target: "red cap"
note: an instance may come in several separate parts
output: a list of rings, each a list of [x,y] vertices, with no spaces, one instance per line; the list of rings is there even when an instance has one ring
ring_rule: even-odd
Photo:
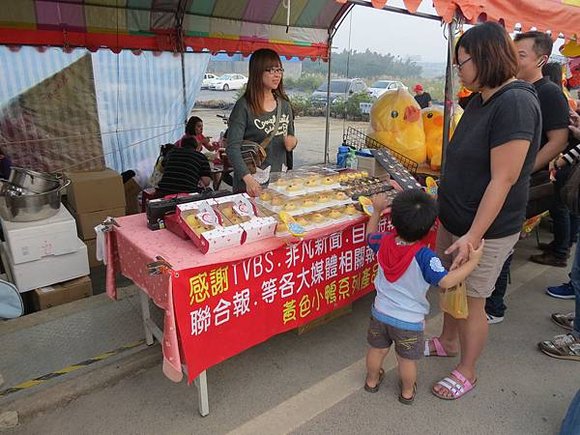
[[[424,89],[422,84],[419,83],[415,85],[413,89],[416,92],[423,91]]]

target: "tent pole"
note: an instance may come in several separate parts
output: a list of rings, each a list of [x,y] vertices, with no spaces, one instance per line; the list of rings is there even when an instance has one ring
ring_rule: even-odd
[[[444,116],[442,152],[442,161],[441,172],[444,173],[445,163],[445,157],[447,146],[448,148],[450,134],[451,118],[453,110],[453,74],[452,70],[453,64],[454,42],[455,32],[456,34],[457,22],[455,18],[448,24],[447,47],[447,56],[445,88],[444,107]]]
[[[184,121],[184,125],[186,125],[188,120],[187,105],[186,83],[185,70],[185,50],[182,50],[180,54],[181,61],[181,65],[182,87],[182,94],[184,113],[185,117]]]
[[[330,85],[331,77],[332,39],[331,35],[328,40],[328,48],[329,52],[328,61],[327,86],[326,107],[325,143],[324,152],[324,164],[329,163],[329,148],[330,126]]]

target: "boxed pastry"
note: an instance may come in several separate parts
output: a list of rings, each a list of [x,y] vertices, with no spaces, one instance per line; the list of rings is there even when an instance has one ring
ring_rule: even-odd
[[[224,217],[224,221],[228,221],[234,225],[238,225],[243,228],[244,232],[243,243],[247,243],[268,238],[274,236],[276,228],[277,222],[275,218],[264,213],[257,207],[246,193],[213,199],[217,209]]]
[[[233,225],[228,221],[224,222],[224,217],[211,205],[215,205],[214,200],[205,200],[190,203],[178,204],[176,212],[179,218],[180,224],[187,235],[200,250],[204,254],[235,246],[241,245],[244,241],[244,231],[242,227],[238,225]]]

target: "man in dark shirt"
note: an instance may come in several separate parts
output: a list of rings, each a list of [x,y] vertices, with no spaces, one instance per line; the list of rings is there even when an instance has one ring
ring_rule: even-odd
[[[414,91],[416,95],[414,97],[418,104],[420,105],[421,109],[432,106],[432,99],[429,93],[425,92],[423,86],[419,83],[414,86],[413,91]]]
[[[518,79],[523,80],[533,85],[538,95],[542,117],[542,131],[540,147],[535,159],[532,173],[538,174],[538,171],[547,170],[549,162],[566,148],[568,137],[568,104],[561,90],[553,83],[542,76],[542,66],[547,62],[552,50],[552,41],[546,33],[534,31],[519,34],[514,38],[519,57]],[[504,296],[506,291],[512,255],[506,261],[496,282],[495,289],[491,296],[486,300],[486,313],[490,324],[499,323],[504,320],[505,311]],[[570,223],[569,218],[560,228],[564,234],[558,237],[555,223],[555,236],[558,240],[558,248],[539,255],[532,256],[530,260],[542,264],[566,267],[566,259],[570,235]],[[558,193],[554,199],[561,203]]]
[[[200,187],[200,181],[203,186],[208,186],[211,181],[211,176],[209,163],[206,157],[201,153],[196,151],[197,143],[195,139],[190,137],[182,139],[180,148],[174,148],[168,155],[165,160],[163,175],[158,185],[158,189],[161,194],[192,193],[201,191],[204,187]]]

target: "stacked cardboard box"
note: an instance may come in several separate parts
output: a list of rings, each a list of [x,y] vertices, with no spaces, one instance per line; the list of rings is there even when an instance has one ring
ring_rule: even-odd
[[[117,217],[124,216],[126,212],[125,193],[122,177],[110,168],[102,171],[86,172],[75,172],[66,174],[73,181],[67,190],[67,204],[75,219],[79,237],[87,244],[89,264],[91,268],[101,264],[96,258],[96,234],[93,228],[100,224],[108,217]]]
[[[47,219],[30,222],[17,222],[1,221],[5,241],[1,247],[0,252],[9,280],[15,284],[20,292],[26,292],[37,288],[88,275],[89,269],[87,254],[87,248],[83,242],[77,238],[75,223],[74,219],[65,207],[61,207],[56,215]]]
[[[35,289],[32,293],[32,297],[33,305],[35,310],[43,310],[55,306],[60,305],[90,296],[92,295],[92,284],[88,275],[80,278],[64,282],[54,285]]]

